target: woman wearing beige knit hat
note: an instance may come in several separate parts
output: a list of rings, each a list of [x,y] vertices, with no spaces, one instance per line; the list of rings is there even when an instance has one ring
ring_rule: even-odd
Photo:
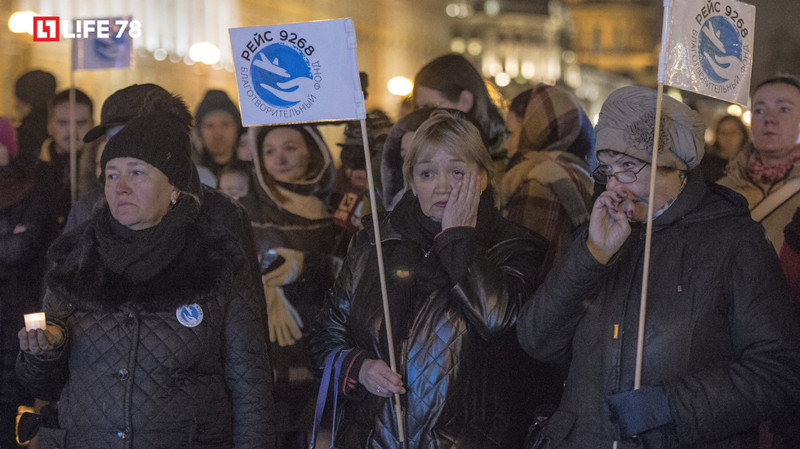
[[[529,354],[542,361],[568,363],[570,367],[562,402],[537,436],[541,448],[611,448],[615,440],[620,448],[736,448],[754,447],[759,423],[783,413],[800,399],[800,330],[790,311],[785,282],[776,256],[761,227],[750,219],[745,199],[722,186],[707,187],[696,167],[702,157],[704,129],[698,115],[681,102],[663,97],[655,198],[641,387],[634,390],[635,368],[648,196],[657,93],[652,89],[627,86],[612,93],[602,107],[596,129],[595,178],[607,187],[595,202],[588,227],[578,233],[561,264],[556,266],[521,312],[517,329],[521,344]]]

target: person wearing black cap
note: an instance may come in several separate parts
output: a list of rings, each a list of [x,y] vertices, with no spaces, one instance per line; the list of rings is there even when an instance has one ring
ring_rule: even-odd
[[[196,127],[202,146],[200,153],[199,165],[207,167],[214,175],[218,179],[223,167],[235,160],[240,136],[242,128],[240,111],[224,91],[212,89],[207,91],[203,99],[199,104],[195,112]]]
[[[123,128],[134,116],[159,111],[171,112],[181,123],[192,124],[192,117],[186,105],[182,100],[156,84],[147,83],[132,85],[119,90],[107,98],[103,104],[101,112],[101,123],[87,132],[83,141],[88,142],[102,138],[109,139]],[[213,222],[219,224],[230,231],[247,253],[247,269],[251,272],[253,289],[260,290],[260,275],[250,222],[247,212],[242,206],[217,190],[205,185],[198,186],[201,203],[201,213]],[[76,227],[91,216],[95,208],[102,204],[103,195],[102,190],[98,189],[81,198],[72,208],[65,228],[65,232]],[[196,174],[196,166],[192,163],[195,170],[192,183],[200,184]],[[188,144],[184,150],[188,155],[192,151]],[[163,146],[164,151],[170,148]]]
[[[15,96],[15,107],[21,122],[17,129],[19,150],[18,165],[27,170],[32,169],[38,156],[41,145],[48,138],[47,123],[48,115],[47,106],[56,93],[56,79],[51,73],[40,70],[33,70],[22,75],[16,80],[14,92]]]
[[[59,428],[40,428],[39,447],[109,447],[121,444],[133,448],[172,447],[219,448],[272,446],[272,374],[267,354],[266,313],[265,302],[246,286],[250,274],[240,269],[248,256],[228,230],[201,214],[200,188],[188,149],[190,142],[188,123],[167,111],[156,111],[131,119],[108,143],[101,159],[106,203],[86,223],[59,238],[50,249],[43,308],[48,320],[46,329],[19,331],[21,353],[16,367],[21,379],[37,397],[59,401]]]

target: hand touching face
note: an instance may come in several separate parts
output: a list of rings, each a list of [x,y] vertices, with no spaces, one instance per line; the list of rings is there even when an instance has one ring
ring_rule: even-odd
[[[425,215],[437,221],[442,221],[443,229],[454,226],[475,226],[475,221],[480,195],[487,185],[487,177],[485,173],[480,172],[477,163],[464,161],[443,150],[439,150],[428,157],[417,162],[413,169],[413,178],[412,189],[417,196],[422,210]]]

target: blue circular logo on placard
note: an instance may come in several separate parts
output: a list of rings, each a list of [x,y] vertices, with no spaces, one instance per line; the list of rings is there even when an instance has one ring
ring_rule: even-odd
[[[203,319],[203,311],[200,305],[195,304],[180,306],[176,311],[176,316],[178,320],[183,326],[191,328],[195,327],[201,323]]]
[[[251,63],[250,70],[255,92],[264,102],[278,108],[289,108],[306,99],[309,93],[313,91],[313,82],[310,63],[306,56],[297,48],[280,43],[274,43],[264,48],[256,54]]]
[[[732,80],[741,71],[742,59],[742,41],[736,27],[722,16],[715,16],[708,19],[701,28],[698,44],[698,54],[703,70],[710,79],[718,83],[722,83]]]

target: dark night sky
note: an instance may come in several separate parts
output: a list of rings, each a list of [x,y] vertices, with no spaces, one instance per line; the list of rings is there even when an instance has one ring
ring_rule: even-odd
[[[797,22],[800,18],[800,0],[752,0],[747,2],[756,6],[756,23],[752,85],[754,85],[777,72],[787,72],[800,75],[800,27]]]

